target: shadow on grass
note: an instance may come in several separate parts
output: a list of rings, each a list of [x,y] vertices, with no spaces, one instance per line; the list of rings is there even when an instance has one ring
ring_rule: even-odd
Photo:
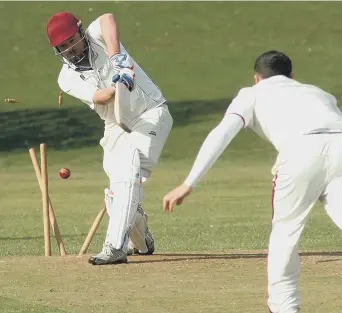
[[[35,110],[20,110],[4,112],[0,112],[0,151],[10,151],[16,149],[26,149],[44,142],[50,147],[57,149],[69,149],[97,145],[103,134],[104,123],[95,112],[86,107],[81,104],[80,107],[47,109]],[[168,102],[169,109],[174,119],[174,127],[185,125],[189,123],[193,119],[199,120],[205,117],[209,114],[216,113],[223,114],[230,100],[210,100],[206,101],[196,100],[190,101]]]
[[[23,237],[0,237],[0,241],[8,241],[25,240],[43,240],[44,238],[44,236],[27,236]],[[62,234],[63,241],[65,238],[69,239],[81,237],[82,238],[87,236],[89,234],[87,233],[80,233],[82,234],[66,235]],[[103,236],[106,234],[104,233],[97,232],[97,236]],[[51,240],[54,240],[54,235],[51,235]]]
[[[231,259],[267,259],[267,253],[223,253],[221,254],[217,253],[211,254],[213,253],[179,253],[175,254],[169,253],[171,254],[154,254],[151,258],[144,260],[139,259],[135,261],[133,256],[129,261],[129,263],[137,263],[135,264],[144,263],[162,263],[182,261],[201,260],[207,260],[224,259],[222,260]],[[301,257],[316,256],[329,256],[338,257],[342,256],[342,252],[303,252],[299,254]],[[157,259],[153,259],[154,256],[159,258]]]

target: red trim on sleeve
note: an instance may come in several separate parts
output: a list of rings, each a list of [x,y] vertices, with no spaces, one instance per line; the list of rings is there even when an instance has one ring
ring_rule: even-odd
[[[271,198],[272,212],[272,219],[273,221],[274,213],[274,204],[275,192],[276,182],[278,177],[278,173],[276,173],[272,183],[272,194]]]
[[[271,198],[272,214],[272,219],[273,221],[274,213],[274,204],[275,192],[276,184],[278,176],[278,172],[277,171],[273,179],[272,184],[272,193]],[[269,313],[273,313],[269,307],[270,306],[267,306]],[[267,261],[268,259],[268,248],[267,250]]]
[[[243,118],[244,117],[237,113],[226,113],[226,115],[232,114],[235,115],[239,116],[242,120],[243,122],[243,128],[245,128],[246,122],[245,124],[245,119]]]

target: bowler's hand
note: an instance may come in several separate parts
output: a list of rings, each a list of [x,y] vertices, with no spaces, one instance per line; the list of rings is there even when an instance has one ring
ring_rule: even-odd
[[[166,212],[172,212],[175,205],[179,205],[182,204],[183,200],[192,192],[192,188],[184,184],[181,185],[174,189],[166,195],[164,196],[163,201],[163,207]]]

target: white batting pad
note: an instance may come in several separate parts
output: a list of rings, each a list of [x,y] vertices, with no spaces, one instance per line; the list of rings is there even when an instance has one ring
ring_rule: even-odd
[[[146,240],[145,240],[148,229],[147,220],[147,216],[143,210],[143,208],[139,205],[136,213],[133,226],[130,235],[131,240],[133,243],[135,248],[137,248],[140,252],[145,253],[149,250],[148,249],[146,245]]]
[[[143,200],[143,191],[141,181],[140,159],[138,150],[134,149],[129,145],[127,148],[120,151],[120,155],[115,161],[116,166],[114,165],[115,169],[113,177],[110,178],[110,190],[106,194],[106,202],[109,219],[109,223],[107,233],[106,242],[111,243],[114,248],[127,251],[128,236],[129,236],[132,226],[135,222],[136,215],[139,203]]]
[[[116,86],[115,93],[114,112],[115,118],[117,122],[125,131],[130,132],[131,132],[132,127],[131,126],[133,118],[133,114],[131,110],[130,103],[130,92],[127,88],[126,86],[119,82],[118,82],[114,85]]]

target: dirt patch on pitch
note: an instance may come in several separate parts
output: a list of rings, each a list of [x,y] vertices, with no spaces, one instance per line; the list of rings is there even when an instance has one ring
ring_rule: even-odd
[[[101,266],[93,266],[87,263],[88,255],[80,257],[76,256],[58,257],[8,257],[0,259],[1,296],[19,298],[30,304],[41,303],[50,307],[56,307],[70,313],[133,312],[208,312],[264,312],[267,294],[266,283],[266,254],[262,251],[230,251],[225,253],[206,252],[192,253],[157,254],[152,256],[130,256],[128,264]],[[342,306],[340,295],[342,291],[342,256],[338,253],[317,253],[306,253],[302,258],[302,290],[304,307],[302,312],[338,312]]]

